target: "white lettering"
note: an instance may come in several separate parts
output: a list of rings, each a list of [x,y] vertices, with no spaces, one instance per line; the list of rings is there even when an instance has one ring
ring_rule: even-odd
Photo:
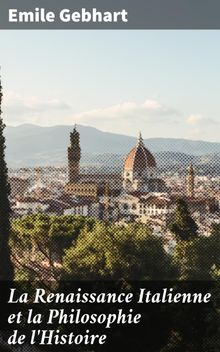
[[[9,22],[17,22],[17,10],[15,9],[9,9]]]

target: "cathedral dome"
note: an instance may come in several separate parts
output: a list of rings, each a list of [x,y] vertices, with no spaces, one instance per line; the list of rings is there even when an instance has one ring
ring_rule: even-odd
[[[141,135],[140,133],[139,139],[137,144],[129,153],[126,158],[124,165],[124,170],[131,170],[134,172],[142,172],[149,168],[155,168],[156,166],[156,162],[154,157],[151,153],[144,145],[143,140]]]

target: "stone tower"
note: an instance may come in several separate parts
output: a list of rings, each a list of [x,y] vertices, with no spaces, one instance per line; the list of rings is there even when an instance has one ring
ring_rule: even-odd
[[[194,192],[195,177],[194,170],[192,163],[191,162],[188,168],[187,183],[187,196],[193,198],[194,198],[195,195]]]
[[[80,175],[79,176],[80,170],[80,162],[81,154],[80,141],[80,137],[79,133],[76,129],[76,125],[73,130],[74,131],[70,133],[70,145],[68,148],[68,165],[69,179],[69,183],[74,183],[78,182]]]

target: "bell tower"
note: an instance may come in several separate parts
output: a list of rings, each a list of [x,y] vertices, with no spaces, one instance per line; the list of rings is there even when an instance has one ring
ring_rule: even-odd
[[[81,148],[80,147],[80,137],[79,133],[76,128],[76,124],[73,130],[74,131],[70,133],[70,145],[68,148],[68,165],[69,179],[69,183],[75,183],[79,180],[80,174],[79,176],[80,170]]]
[[[195,194],[194,193],[195,175],[194,170],[192,163],[191,162],[188,169],[187,182],[187,196],[193,198],[194,198]]]

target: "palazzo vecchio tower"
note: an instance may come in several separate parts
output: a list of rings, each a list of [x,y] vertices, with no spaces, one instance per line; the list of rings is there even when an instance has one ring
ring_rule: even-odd
[[[80,137],[79,133],[76,129],[76,125],[73,130],[74,131],[70,133],[70,145],[68,148],[68,165],[69,179],[69,183],[75,183],[79,181],[80,175],[80,162],[81,154],[80,141]]]

